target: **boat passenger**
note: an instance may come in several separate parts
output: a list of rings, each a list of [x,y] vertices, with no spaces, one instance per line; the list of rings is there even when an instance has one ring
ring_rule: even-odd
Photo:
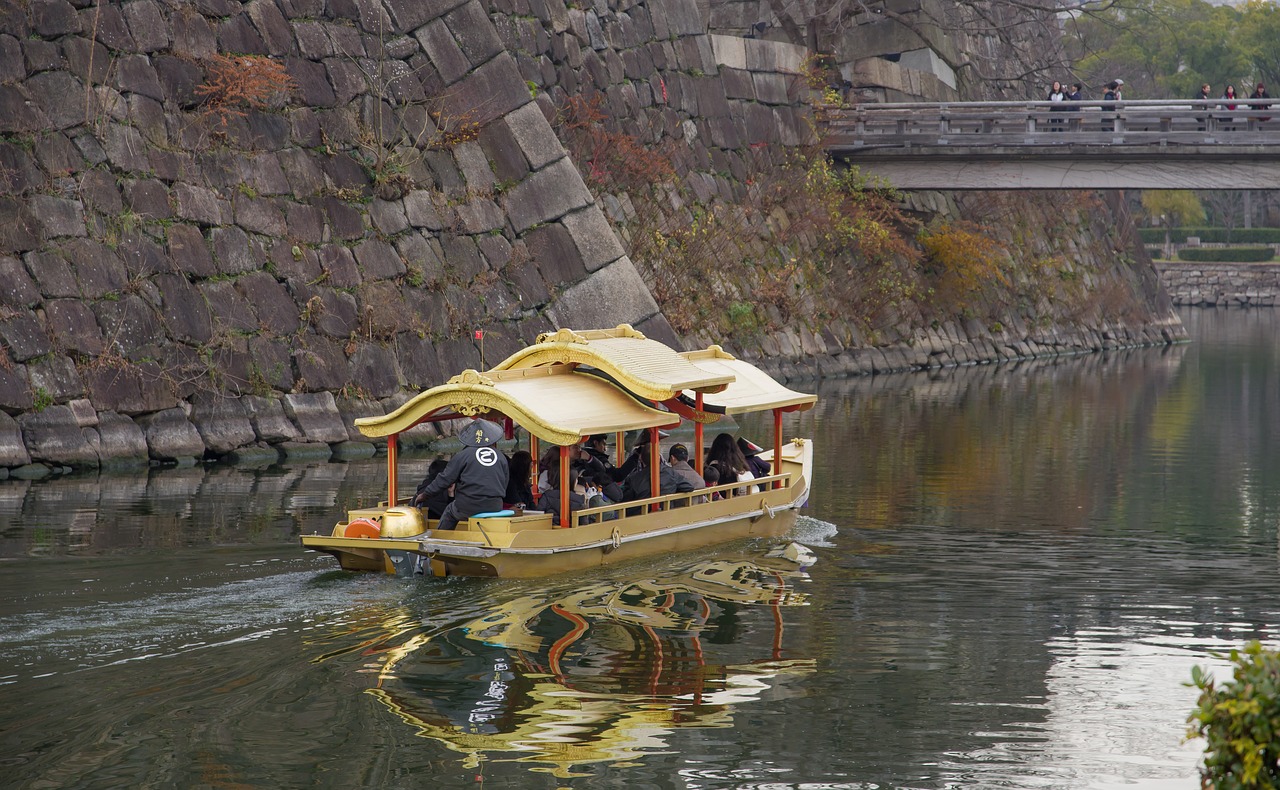
[[[612,479],[611,473],[598,471],[590,478],[582,477],[584,481],[595,488],[601,501],[597,502],[591,499],[589,506],[593,507],[622,502],[624,495],[621,485]]]
[[[536,507],[531,485],[532,456],[527,450],[517,450],[512,455],[509,461],[509,480],[506,493],[504,497],[504,503],[507,508],[513,508],[519,504],[526,509],[532,509]]]
[[[592,457],[600,462],[607,470],[612,468],[613,464],[607,451],[607,436],[604,434],[595,434],[588,437],[583,443],[583,450]]]
[[[755,479],[748,466],[746,459],[730,434],[722,432],[716,436],[708,453],[704,467],[714,466],[718,471],[718,486]],[[741,487],[731,490],[736,495],[750,493],[746,487]]]
[[[637,453],[638,462],[623,484],[623,501],[634,501],[649,498],[651,494],[650,475],[648,467],[649,452]],[[660,458],[659,487],[661,496],[679,493],[687,493],[694,490],[692,484],[678,474]],[[628,508],[627,516],[638,515],[642,512],[642,508]]]
[[[688,462],[689,452],[685,445],[678,443],[673,445],[668,452],[668,461],[672,470],[690,483],[695,491],[707,487],[704,477],[691,467]],[[695,504],[705,503],[707,499],[704,495],[692,499]]]
[[[615,480],[622,482],[633,472],[637,465],[639,455],[648,453],[648,447],[650,440],[650,434],[649,430],[643,430],[623,464],[610,471]],[[666,438],[670,435],[668,431],[658,430],[659,439]]]
[[[419,485],[410,503],[412,506],[420,508],[426,507],[428,519],[440,519],[444,511],[452,500],[452,492],[446,489],[429,498],[423,495],[426,489],[447,466],[448,462],[442,458],[437,458],[430,463],[427,475]]]
[[[719,468],[713,465],[705,465],[703,475],[705,486],[709,488],[719,485]],[[709,496],[711,501],[717,501],[723,498],[722,492],[712,492]]]
[[[560,475],[558,466],[552,466],[547,469],[550,486],[542,495],[541,502],[543,511],[551,513],[552,517],[552,523],[557,526],[561,524],[561,506]],[[586,497],[580,491],[579,472],[571,467],[569,474],[570,491],[569,496],[569,513],[587,507]]]
[[[581,445],[576,444],[567,446],[571,466],[578,469],[581,478],[590,479],[599,474],[607,473],[606,467],[597,459],[585,451]],[[549,485],[546,471],[553,467],[558,469],[560,464],[560,446],[551,446],[544,452],[539,461],[540,467],[538,488],[540,492],[545,492]]]
[[[463,450],[454,455],[446,467],[421,493],[426,500],[454,486],[454,499],[441,515],[438,530],[453,530],[459,521],[476,514],[501,510],[509,479],[508,459],[494,447],[504,434],[502,428],[490,420],[476,419],[463,428],[458,437],[464,446]]]
[[[741,451],[754,478],[760,478],[769,476],[771,472],[771,464],[758,457],[764,449],[743,437],[738,437],[736,443]]]

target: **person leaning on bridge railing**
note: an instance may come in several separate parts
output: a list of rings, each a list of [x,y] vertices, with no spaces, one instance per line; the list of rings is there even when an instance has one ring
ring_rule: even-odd
[[[1265,89],[1265,85],[1259,81],[1249,99],[1269,99],[1270,97]],[[1268,108],[1271,104],[1267,102],[1257,102],[1252,105],[1250,109],[1259,110]],[[1270,120],[1270,116],[1258,117],[1259,122],[1265,122]]]

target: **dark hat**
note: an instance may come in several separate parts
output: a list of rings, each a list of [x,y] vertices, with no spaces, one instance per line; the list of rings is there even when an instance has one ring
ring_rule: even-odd
[[[459,432],[458,437],[462,444],[469,447],[486,447],[496,444],[503,436],[503,429],[495,423],[484,419],[476,419],[467,425]]]
[[[748,457],[757,455],[763,451],[763,448],[742,437],[738,437],[736,441],[739,448],[744,455]]]
[[[689,453],[687,447],[683,444],[678,443],[671,446],[668,455],[679,461],[688,461]]]
[[[643,429],[640,436],[637,441],[637,444],[646,444],[650,442],[650,431],[647,429]],[[670,437],[670,432],[665,430],[659,429],[658,434],[659,439]]]

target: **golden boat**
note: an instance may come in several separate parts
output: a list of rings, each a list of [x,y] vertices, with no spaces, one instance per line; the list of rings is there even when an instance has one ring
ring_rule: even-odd
[[[484,373],[468,369],[445,384],[426,390],[387,415],[354,420],[362,435],[387,439],[388,497],[376,507],[351,510],[329,535],[302,535],[302,546],[334,555],[343,569],[407,574],[534,577],[599,566],[660,553],[687,550],[738,538],[778,536],[790,530],[808,497],[814,448],[808,439],[781,440],[783,413],[811,409],[817,396],[792,391],[758,368],[716,347],[680,353],[624,324],[608,330],[544,332],[536,341]],[[554,525],[551,513],[502,511],[461,521],[455,530],[444,531],[398,492],[397,437],[418,424],[481,417],[504,423],[508,440],[523,428],[536,461],[539,441],[560,445],[561,479],[568,479],[568,447],[594,434],[616,434],[620,466],[625,432],[649,430],[650,491],[658,491],[659,429],[669,430],[688,420],[695,426],[690,461],[701,472],[704,428],[725,416],[772,411],[773,442],[759,457],[771,463],[771,474],[744,485],[725,485],[570,511],[565,491],[564,524]]]

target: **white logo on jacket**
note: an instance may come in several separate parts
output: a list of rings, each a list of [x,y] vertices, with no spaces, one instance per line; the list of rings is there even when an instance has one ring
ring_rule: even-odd
[[[476,459],[482,466],[489,467],[494,466],[497,461],[497,451],[491,447],[483,447],[477,449],[476,455]]]

